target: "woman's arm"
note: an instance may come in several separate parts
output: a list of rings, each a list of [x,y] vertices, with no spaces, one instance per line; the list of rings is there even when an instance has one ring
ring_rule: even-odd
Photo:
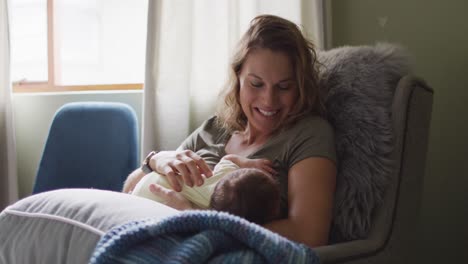
[[[191,187],[195,185],[200,186],[203,184],[203,179],[202,174],[206,177],[212,177],[212,172],[204,160],[191,150],[178,150],[174,151],[162,151],[152,156],[149,165],[153,170],[166,176],[172,188],[177,191],[181,191],[181,184],[185,184]],[[132,172],[127,178],[124,184],[123,192],[131,192],[139,181],[145,176],[144,172],[139,168]]]
[[[288,201],[289,207],[288,218],[267,223],[265,227],[286,237],[294,241],[306,244],[310,247],[316,247],[328,244],[328,237],[331,224],[334,197],[336,181],[336,166],[333,162],[325,158],[315,158],[308,158],[297,163],[289,170],[288,179]]]

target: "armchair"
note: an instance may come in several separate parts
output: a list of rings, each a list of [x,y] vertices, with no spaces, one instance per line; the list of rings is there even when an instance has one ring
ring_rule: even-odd
[[[406,58],[398,48],[377,45],[376,47],[347,47],[335,49],[319,54],[325,68],[322,75],[323,85],[331,88],[327,104],[336,133],[338,160],[337,190],[332,235],[332,244],[312,249],[322,263],[407,263],[413,252],[411,246],[414,241],[414,231],[418,214],[425,166],[433,92],[422,79],[413,76],[406,67]],[[98,242],[110,230],[127,222],[149,217],[156,219],[177,216],[177,211],[149,200],[121,193],[96,190],[71,189],[45,192],[28,197],[10,206],[0,213],[0,231],[3,240],[0,244],[0,263],[85,263],[90,259]],[[375,140],[375,134],[361,134],[371,131],[363,129],[362,124],[376,125],[379,121],[381,126],[382,140]],[[365,112],[354,113],[355,106],[366,106]],[[346,115],[338,116],[345,105],[350,106]],[[359,137],[368,140],[365,146],[358,141]],[[374,144],[385,144],[381,149]],[[350,124],[346,126],[340,125],[346,121]]]

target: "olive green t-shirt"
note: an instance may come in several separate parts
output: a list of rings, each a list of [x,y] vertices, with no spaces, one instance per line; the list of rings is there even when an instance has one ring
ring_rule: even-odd
[[[311,115],[301,119],[292,126],[278,133],[273,135],[271,139],[247,157],[253,159],[264,158],[272,161],[276,170],[281,192],[281,209],[283,218],[287,216],[288,206],[288,170],[295,164],[300,161],[310,157],[321,157],[329,159],[336,163],[336,158],[333,127],[324,119],[320,117]],[[181,145],[178,149],[189,149],[195,152],[206,161],[211,168],[225,155],[225,145],[231,135],[215,124],[216,116],[207,120],[188,137]]]

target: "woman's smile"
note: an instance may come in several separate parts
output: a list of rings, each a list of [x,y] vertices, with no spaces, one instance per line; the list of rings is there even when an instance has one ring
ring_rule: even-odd
[[[268,117],[272,117],[276,115],[279,111],[280,110],[266,110],[256,107],[255,109],[263,115],[263,116]]]

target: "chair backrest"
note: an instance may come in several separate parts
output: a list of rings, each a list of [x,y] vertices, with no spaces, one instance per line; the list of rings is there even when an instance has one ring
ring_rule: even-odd
[[[392,106],[392,115],[395,138],[395,148],[393,152],[393,158],[396,162],[392,181],[386,193],[383,205],[376,210],[374,217],[374,222],[369,235],[369,241],[373,241],[375,247],[374,259],[379,263],[397,263],[412,262],[410,259],[414,254],[417,241],[416,232],[421,204],[423,182],[425,171],[433,98],[433,91],[423,80],[410,75],[402,78],[397,86]]]
[[[138,166],[138,128],[136,115],[133,109],[124,103],[96,102],[75,102],[66,104],[57,111],[53,119],[46,142],[34,184],[33,193],[37,193],[60,188],[91,188],[120,191],[128,174]]]
[[[432,105],[433,91],[422,80],[411,75],[411,56],[402,46],[386,43],[381,43],[371,46],[348,46],[317,52],[318,58],[323,64],[320,77],[321,85],[329,90],[326,102],[330,123],[334,126],[338,160],[337,187],[335,197],[335,205],[330,238],[331,245],[315,248],[322,263],[411,263],[408,258],[413,254],[415,239],[414,235],[419,213],[422,184],[424,174]]]
[[[433,97],[433,90],[421,79],[408,75],[400,79],[395,91],[392,106],[392,116],[395,146],[392,153],[392,158],[395,162],[391,180],[384,196],[383,204],[374,211],[372,224],[367,238],[317,248],[316,252],[320,255],[321,263],[410,263],[414,260],[415,244],[417,240],[415,233],[419,213],[426,158]]]

